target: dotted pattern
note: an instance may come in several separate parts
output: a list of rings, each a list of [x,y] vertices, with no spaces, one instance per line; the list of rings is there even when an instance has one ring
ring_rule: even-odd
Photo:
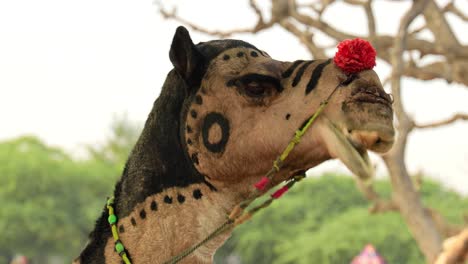
[[[203,195],[202,191],[198,188],[197,188],[192,191],[192,198],[196,200],[200,200],[203,196]],[[156,200],[152,200],[150,204],[148,209],[153,212],[157,212],[158,210],[158,204]],[[145,208],[139,211],[138,215],[141,220],[144,220],[149,216]],[[179,193],[176,199],[179,204],[183,204],[186,201],[187,197]],[[167,204],[173,204],[173,198],[168,195],[164,195],[163,202]],[[126,232],[126,227],[122,224],[118,226],[118,231],[121,235],[122,234]],[[133,227],[137,227],[137,222],[135,218],[131,216],[130,222]]]

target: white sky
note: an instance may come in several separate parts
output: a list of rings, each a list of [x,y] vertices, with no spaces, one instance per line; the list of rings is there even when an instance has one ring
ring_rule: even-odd
[[[0,0],[0,141],[26,134],[35,134],[50,144],[64,147],[72,153],[80,153],[80,146],[84,143],[91,144],[100,142],[108,135],[110,123],[114,114],[127,112],[131,119],[143,122],[148,114],[168,71],[172,68],[168,58],[168,52],[173,33],[178,24],[161,18],[151,0],[40,0]],[[408,166],[412,172],[422,170],[452,188],[468,193],[468,122],[461,122],[447,127],[413,133],[409,142],[407,154]],[[442,119],[456,112],[468,113],[468,88],[460,85],[449,85],[442,81],[421,82],[413,80],[405,80],[403,94],[408,112],[418,121],[423,122]],[[200,1],[165,1],[178,4],[180,14],[193,21],[212,29],[225,29],[253,25],[256,19],[245,1]],[[275,28],[257,35],[238,35],[234,37],[248,41],[269,53],[273,58],[282,60],[309,59],[309,55],[296,39],[279,28]],[[345,31],[364,35],[367,31],[362,11],[341,4],[325,14],[329,22]],[[379,32],[392,33],[396,31],[398,19],[408,7],[408,2],[398,3],[380,1],[375,6]],[[468,24],[450,15],[449,20],[454,26],[461,43],[468,44]],[[346,171],[339,163],[334,161],[312,170],[312,174],[327,170]],[[389,71],[389,67],[380,61],[376,70],[383,80]],[[209,36],[192,33],[195,42],[213,39]],[[468,2],[464,0],[455,2],[467,14]]]

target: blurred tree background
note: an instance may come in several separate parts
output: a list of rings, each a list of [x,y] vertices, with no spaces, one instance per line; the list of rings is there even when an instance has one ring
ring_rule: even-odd
[[[121,172],[126,158],[142,128],[124,116],[115,119],[111,126],[111,133],[105,143],[97,147],[86,146],[88,153],[87,159],[75,159],[60,149],[48,146],[35,137],[26,136],[0,143],[0,200],[2,204],[0,212],[0,263],[7,263],[14,255],[24,254],[35,264],[56,263],[69,263],[86,243],[87,237],[102,209],[105,202]],[[272,206],[238,229],[223,247],[217,253],[215,263],[348,263],[365,245],[371,242],[389,263],[423,263],[424,259],[400,215],[396,213],[369,215],[368,208],[371,204],[356,188],[354,180],[346,175],[327,174],[319,177],[310,177]],[[461,208],[468,208],[468,198],[443,188],[440,184],[424,179],[420,187],[420,193],[426,205],[437,210],[453,224],[461,224],[463,219]],[[386,181],[378,181],[374,187],[384,196],[390,196],[392,186]]]

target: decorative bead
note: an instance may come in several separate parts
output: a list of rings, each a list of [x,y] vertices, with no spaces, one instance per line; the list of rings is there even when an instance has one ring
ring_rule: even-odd
[[[279,198],[285,193],[289,190],[289,186],[286,185],[276,191],[271,195],[272,198],[277,199]]]
[[[269,183],[269,178],[268,178],[264,176],[265,177],[262,177],[260,181],[255,184],[254,183],[255,188],[256,188],[261,191],[263,191],[268,183]]]
[[[109,223],[111,224],[115,224],[117,222],[117,218],[116,215],[109,215],[108,220]]]
[[[121,242],[117,242],[115,245],[115,250],[116,248],[117,253],[119,253],[119,254],[125,250],[125,249],[122,243]]]

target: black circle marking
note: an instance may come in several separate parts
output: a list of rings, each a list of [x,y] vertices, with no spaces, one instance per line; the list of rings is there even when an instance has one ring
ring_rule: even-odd
[[[131,220],[131,224],[134,226],[136,226],[136,222],[134,218],[132,216]]]
[[[243,57],[244,55],[244,53],[242,52],[238,52],[237,55],[237,57]]]
[[[211,112],[206,115],[202,127],[202,132],[203,142],[206,148],[210,151],[216,153],[222,153],[224,150],[229,138],[230,134],[230,127],[229,122],[222,114],[215,112]],[[222,132],[221,139],[217,142],[213,143],[209,142],[209,131],[211,127],[217,123],[221,129],[221,134]]]
[[[139,214],[141,219],[145,219],[146,217],[146,212],[143,208],[140,212],[140,214]]]
[[[255,51],[251,51],[250,55],[253,57],[258,57],[258,53]]]
[[[195,189],[193,192],[193,197],[198,200],[199,199],[204,195],[202,194],[200,189]]]
[[[225,60],[225,61],[230,59],[230,56],[226,54],[226,55],[223,56],[223,60]]]
[[[157,205],[156,201],[152,201],[150,205],[150,209],[153,211],[156,211],[157,209]]]
[[[196,118],[197,116],[197,112],[196,111],[192,109],[190,112],[190,113],[192,117],[192,118]]]
[[[191,133],[194,131],[192,129],[188,124],[186,128],[187,132],[187,133]]]
[[[123,225],[120,225],[119,228],[119,233],[124,233],[125,231],[125,229]]]
[[[192,140],[189,138],[187,141],[188,146],[189,145],[192,145]]]
[[[184,203],[185,201],[185,196],[184,196],[180,194],[178,194],[177,199],[180,204]]]
[[[285,117],[286,120],[289,120],[291,116],[290,112],[289,114],[288,112]]]
[[[168,204],[171,204],[172,202],[172,198],[166,195],[164,198],[164,202]]]

